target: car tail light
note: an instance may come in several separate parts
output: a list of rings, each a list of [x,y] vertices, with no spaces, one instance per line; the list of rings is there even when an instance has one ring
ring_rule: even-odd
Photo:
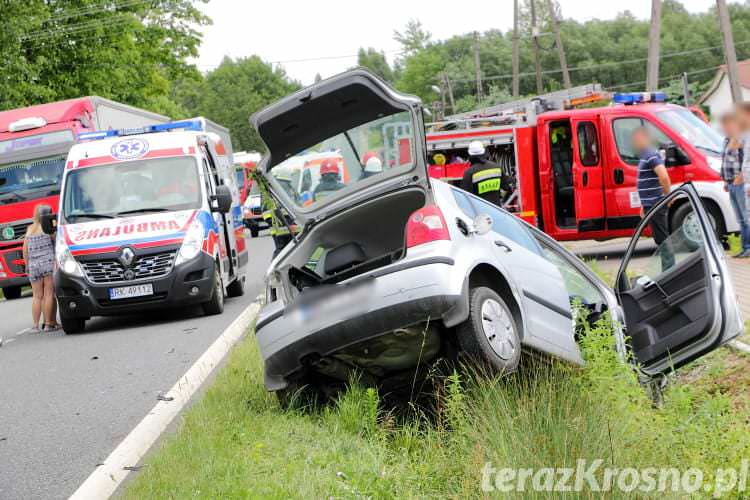
[[[442,213],[436,205],[428,205],[416,211],[409,216],[408,222],[406,228],[406,242],[407,248],[411,248],[426,243],[439,240],[451,240],[448,228]]]

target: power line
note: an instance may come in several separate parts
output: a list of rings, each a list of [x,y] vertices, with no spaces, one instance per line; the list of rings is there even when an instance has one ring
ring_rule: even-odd
[[[700,74],[708,72],[714,72],[722,66],[720,65],[684,73],[662,77],[659,78],[659,81],[671,81],[682,78],[683,74],[692,75]],[[634,82],[607,87],[606,90],[613,90],[623,88],[634,87],[638,87],[642,86],[647,83],[646,80]]]

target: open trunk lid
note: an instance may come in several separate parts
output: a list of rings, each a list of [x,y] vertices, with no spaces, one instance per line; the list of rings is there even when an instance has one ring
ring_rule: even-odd
[[[425,158],[423,125],[420,99],[399,93],[368,71],[355,69],[320,82],[280,100],[252,116],[251,121],[269,150],[258,168],[268,179],[273,193],[300,225],[305,226],[312,221],[319,221],[340,210],[379,196],[400,186],[417,185],[429,189]]]

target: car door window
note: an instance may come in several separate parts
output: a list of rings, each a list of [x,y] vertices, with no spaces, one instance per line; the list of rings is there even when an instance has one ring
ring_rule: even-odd
[[[623,162],[632,165],[638,165],[639,161],[639,156],[637,151],[633,148],[632,141],[632,135],[635,129],[644,126],[648,129],[654,142],[659,145],[672,143],[671,139],[658,128],[649,121],[638,117],[632,117],[630,118],[621,118],[615,119],[612,123],[613,131],[618,152]]]
[[[502,236],[506,237],[515,243],[538,255],[541,255],[541,251],[536,241],[525,227],[520,219],[502,210],[498,207],[471,195],[470,200],[477,214],[485,214],[490,216],[493,221],[493,231]]]
[[[577,133],[579,156],[582,165],[587,166],[595,166],[599,164],[599,145],[596,127],[592,122],[582,122],[578,124]]]
[[[454,198],[457,204],[463,213],[467,216],[472,219],[476,216],[476,214],[472,205],[465,193],[456,189],[451,189]]]
[[[566,288],[571,301],[571,305],[578,300],[583,306],[591,306],[605,303],[605,299],[599,290],[588,278],[563,256],[559,250],[543,242],[539,242],[542,251],[542,255],[551,263],[557,267],[561,274]]]

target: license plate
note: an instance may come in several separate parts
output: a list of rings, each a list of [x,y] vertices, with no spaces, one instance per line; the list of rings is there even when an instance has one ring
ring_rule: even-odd
[[[111,300],[115,300],[147,296],[153,295],[153,284],[142,284],[140,285],[136,285],[109,289],[109,296]]]

